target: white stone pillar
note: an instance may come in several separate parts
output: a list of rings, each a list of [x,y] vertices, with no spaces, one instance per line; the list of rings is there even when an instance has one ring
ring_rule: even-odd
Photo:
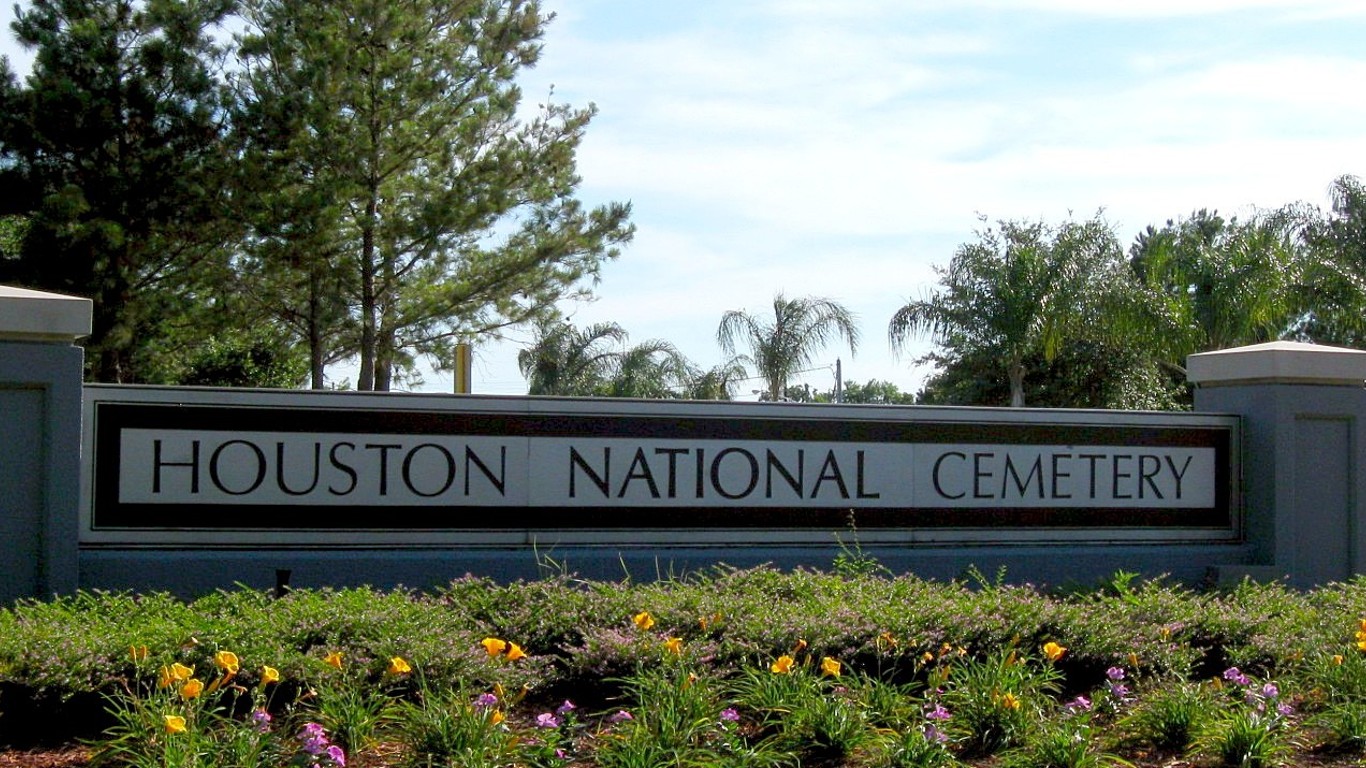
[[[1243,418],[1242,447],[1244,532],[1253,565],[1243,568],[1221,567],[1219,577],[1223,582],[1247,576],[1261,580],[1283,578],[1298,588],[1345,580],[1366,570],[1366,474],[1358,470],[1366,434],[1366,351],[1293,342],[1276,342],[1193,355],[1188,358],[1187,375],[1196,386],[1195,409],[1202,412],[1237,414]]]
[[[0,286],[0,605],[19,599],[74,591],[78,586],[78,552],[83,350],[73,344],[91,331],[92,301],[14,287]]]

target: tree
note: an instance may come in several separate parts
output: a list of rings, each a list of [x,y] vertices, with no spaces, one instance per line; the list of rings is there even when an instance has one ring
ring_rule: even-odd
[[[224,139],[227,92],[216,72],[222,53],[209,32],[231,11],[231,0],[183,2],[176,0],[38,0],[18,11],[12,28],[21,44],[37,52],[31,73],[21,86],[6,63],[0,70],[0,214],[25,217],[19,257],[0,259],[0,281],[88,297],[94,300],[93,331],[86,343],[91,376],[100,381],[144,381],[153,365],[147,351],[167,346],[167,333],[195,328],[208,331],[226,315],[214,286],[224,284],[224,245],[237,234],[225,173],[231,159]]]
[[[1331,210],[1322,216],[1315,211],[1309,216],[1303,230],[1303,240],[1308,249],[1307,272],[1301,298],[1301,313],[1295,329],[1296,335],[1308,340],[1359,347],[1366,345],[1366,245],[1366,188],[1358,177],[1344,175],[1333,181],[1331,189]]]
[[[704,371],[699,369],[690,369],[688,381],[684,391],[684,398],[695,400],[732,400],[735,395],[735,390],[747,375],[746,369],[739,361],[732,359]]]
[[[1131,302],[1111,319],[1115,327],[1131,336],[1131,344],[1140,345],[1184,378],[1186,357],[1190,354],[1268,341],[1286,335],[1296,319],[1304,263],[1296,245],[1297,219],[1287,212],[1272,212],[1241,222],[1202,209],[1183,221],[1170,221],[1161,229],[1148,227],[1130,248],[1130,266],[1135,280],[1130,290]]]
[[[752,365],[766,383],[768,400],[779,400],[790,379],[802,369],[811,365],[815,354],[835,338],[842,338],[847,342],[852,353],[856,353],[859,336],[855,315],[839,303],[827,298],[803,297],[789,300],[781,292],[773,298],[773,318],[755,316],[741,310],[729,310],[723,316],[717,330],[718,343],[726,354],[735,355],[739,342],[747,346],[749,353],[735,358],[740,362]]]
[[[1030,357],[1036,354],[1051,362],[1067,344],[1095,333],[1122,266],[1119,245],[1109,225],[1097,217],[1084,223],[1067,222],[1055,228],[1039,223],[1001,221],[997,228],[978,232],[978,242],[960,245],[947,269],[936,267],[943,289],[927,298],[910,302],[897,311],[888,325],[888,338],[894,348],[903,347],[912,337],[927,334],[953,357],[992,360],[1009,386],[1011,407],[1025,405],[1025,378]]]
[[[902,392],[893,382],[871,379],[864,384],[852,380],[842,383],[841,403],[848,404],[908,405],[916,403],[914,393]],[[836,402],[834,389],[816,394],[814,402],[831,403]]]
[[[611,377],[614,359],[618,353],[614,345],[623,342],[628,335],[617,323],[599,323],[581,330],[564,321],[544,321],[538,326],[536,339],[531,346],[517,353],[520,372],[528,381],[528,394],[536,395],[590,396],[596,393],[601,385]]]
[[[351,313],[345,332],[326,336],[360,358],[358,389],[388,390],[393,376],[411,367],[416,355],[427,355],[441,368],[450,364],[455,342],[554,315],[556,302],[587,293],[584,286],[632,235],[628,205],[613,203],[587,210],[576,198],[575,153],[596,108],[577,109],[547,100],[526,123],[518,117],[522,96],[514,81],[519,71],[536,63],[548,16],[529,0],[341,0],[324,4],[305,0],[248,0],[242,50],[248,71],[242,83],[259,114],[290,131],[262,143],[259,154],[292,174],[286,183],[319,196],[285,224],[294,229],[322,228],[305,238],[276,237],[272,252],[255,256],[277,262],[270,269],[300,270],[299,285],[307,285],[314,270],[346,270]],[[306,256],[299,250],[311,242],[324,242],[328,258]]]

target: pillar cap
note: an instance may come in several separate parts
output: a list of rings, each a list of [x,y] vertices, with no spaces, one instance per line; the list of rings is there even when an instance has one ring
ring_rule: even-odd
[[[1195,354],[1187,357],[1187,379],[1203,387],[1261,384],[1330,385],[1360,388],[1366,385],[1366,351],[1347,348],[1287,341],[1277,341],[1267,343]]]
[[[90,335],[92,327],[93,304],[92,300],[34,290],[0,285],[0,340],[74,343],[77,339]]]

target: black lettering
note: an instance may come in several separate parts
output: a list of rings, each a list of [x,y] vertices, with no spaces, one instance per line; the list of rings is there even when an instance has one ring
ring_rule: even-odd
[[[993,476],[989,471],[983,472],[981,466],[983,458],[994,458],[995,453],[973,453],[973,498],[986,499],[992,498],[991,493],[981,493],[982,486],[981,479],[989,479]]]
[[[837,484],[841,499],[849,499],[849,494],[839,466],[834,454],[833,450],[829,450],[823,463],[819,475],[814,484],[810,498],[814,499],[818,497],[822,484],[827,480],[833,480]]]
[[[799,499],[802,498],[804,482],[804,449],[797,449],[797,473],[795,478],[781,462],[771,449],[766,451],[766,498],[773,499],[773,477],[775,468]]]
[[[1183,490],[1182,483],[1184,475],[1188,470],[1193,457],[1192,455],[1188,455],[1179,473],[1170,455],[1165,457],[1167,463],[1175,478],[1176,494],[1176,499],[1182,499]]]
[[[603,470],[602,475],[598,475],[588,464],[575,448],[570,447],[570,463],[569,494],[570,498],[576,498],[576,478],[575,467],[582,469],[605,498],[611,494],[609,490],[610,470],[610,447],[603,447]]]
[[[1051,464],[1052,464],[1051,487],[1051,498],[1056,499],[1072,497],[1070,493],[1064,494],[1059,492],[1059,478],[1070,478],[1072,474],[1059,470],[1059,459],[1072,459],[1072,454],[1053,454]]]
[[[500,496],[505,496],[507,446],[500,446],[500,469],[497,477],[469,445],[465,445],[465,468],[464,494],[467,498],[470,494],[471,465],[477,466],[486,479],[496,488]]]
[[[426,498],[438,496],[447,491],[453,483],[456,475],[456,465],[454,457],[442,446],[431,442],[417,445],[407,453],[402,464],[402,478],[405,486],[413,494]],[[432,492],[425,493],[414,486],[411,470],[414,458],[420,451],[428,448],[435,449],[440,453],[446,464],[446,477],[440,488]]]
[[[939,456],[936,460],[934,464],[932,476],[933,485],[936,492],[941,498],[950,499],[962,499],[966,494],[966,490],[955,495],[947,493],[944,489],[941,482],[940,469],[945,459],[951,456],[957,457],[965,461],[967,458],[966,454],[959,452],[947,452]]]
[[[379,449],[380,453],[380,464],[379,495],[383,496],[387,494],[387,472],[388,466],[387,461],[388,451],[401,448],[401,445],[395,444],[365,444],[367,450]]]
[[[677,497],[677,460],[679,456],[688,454],[691,450],[684,448],[655,448],[655,455],[667,455],[668,474],[667,485],[667,497],[672,499]]]
[[[285,444],[282,440],[276,443],[277,450],[276,481],[280,489],[285,493],[292,496],[301,496],[309,494],[317,487],[320,478],[321,444],[317,442],[314,443],[313,462],[313,474],[311,483],[305,490],[297,491],[290,488],[285,479]]]
[[[1079,458],[1089,461],[1089,476],[1090,480],[1089,489],[1089,499],[1095,499],[1097,491],[1096,470],[1096,466],[1098,461],[1106,457],[1102,454],[1080,454]]]
[[[1022,481],[1010,455],[1008,452],[1005,456],[1005,464],[1002,481],[1000,499],[1006,499],[1006,488],[1009,477],[1014,477],[1016,490],[1020,498],[1024,498],[1026,490],[1033,481],[1037,479],[1038,487],[1038,499],[1044,499],[1044,487],[1042,471],[1042,455],[1036,457],[1028,475]]]
[[[859,449],[856,454],[856,477],[857,497],[861,499],[873,499],[880,498],[881,493],[868,493],[865,489],[865,451]]]
[[[1122,494],[1119,489],[1121,478],[1133,478],[1132,472],[1120,472],[1120,460],[1132,461],[1133,456],[1129,454],[1117,454],[1112,457],[1112,490],[1113,498],[1117,499],[1124,498],[1133,498],[1133,494]]]
[[[757,459],[752,453],[740,448],[728,448],[719,452],[711,464],[711,469],[710,473],[712,486],[725,498],[734,500],[746,497],[757,487],[759,480],[759,468]],[[749,464],[750,477],[744,490],[739,493],[731,493],[722,487],[720,480],[720,467],[724,459],[732,453],[742,454]]]
[[[231,440],[217,447],[211,456],[209,468],[211,481],[222,492],[231,495],[245,495],[253,492],[262,484],[267,473],[267,464],[264,452],[257,446],[249,441],[241,440]],[[255,457],[257,464],[256,478],[246,489],[238,491],[230,490],[223,485],[219,471],[219,463],[223,453],[228,447],[236,445],[247,446]]]
[[[191,468],[190,494],[199,494],[199,465],[200,443],[197,439],[191,442],[191,458],[189,462],[166,462],[162,460],[162,439],[154,439],[153,478],[152,493],[161,493],[161,468],[179,466]]]
[[[342,462],[338,456],[338,449],[344,447],[354,451],[357,447],[354,443],[346,442],[341,442],[333,445],[329,452],[329,459],[332,466],[340,470],[349,476],[350,484],[345,490],[338,490],[333,486],[328,486],[329,493],[336,495],[348,495],[354,491],[358,482],[358,475],[355,469],[349,465]]]
[[[659,499],[658,489],[644,452],[642,448],[638,448],[616,497],[624,498],[632,480],[643,479],[647,484],[651,498]]]
[[[1159,456],[1142,453],[1139,457],[1139,480],[1138,495],[1140,499],[1145,498],[1144,486],[1145,482],[1158,499],[1164,499],[1163,494],[1153,478],[1161,472],[1161,461]],[[1151,469],[1148,468],[1148,460],[1151,460]]]

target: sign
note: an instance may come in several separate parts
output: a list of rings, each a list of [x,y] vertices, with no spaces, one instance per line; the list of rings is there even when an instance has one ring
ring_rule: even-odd
[[[92,453],[83,541],[92,543],[140,540],[213,542],[308,541],[310,535],[387,532],[420,544],[419,531],[460,533],[543,531],[821,531],[847,526],[851,510],[860,529],[1203,530],[1234,536],[1233,494],[1236,418],[1188,414],[520,398],[90,388],[87,392],[87,446]]]

